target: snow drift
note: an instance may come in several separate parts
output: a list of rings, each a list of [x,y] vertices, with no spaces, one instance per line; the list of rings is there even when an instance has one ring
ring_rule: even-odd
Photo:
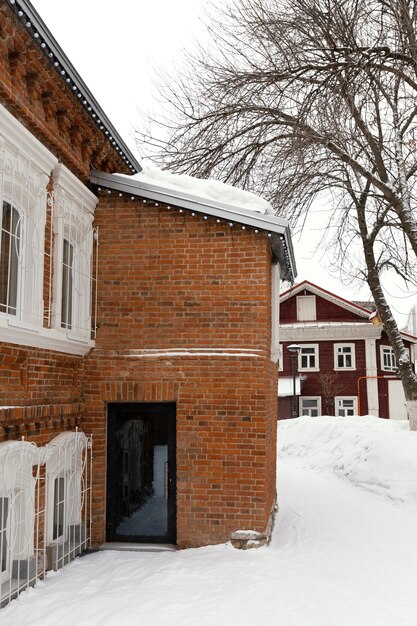
[[[315,417],[304,416],[298,418],[279,422],[278,433],[278,442],[279,456],[302,459],[305,464],[316,470],[329,471],[363,488],[397,501],[408,502],[417,506],[417,432],[410,432],[408,422],[404,421],[391,421],[370,416],[338,417],[327,416]]]

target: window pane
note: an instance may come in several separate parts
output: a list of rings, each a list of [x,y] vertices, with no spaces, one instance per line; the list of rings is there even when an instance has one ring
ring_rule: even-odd
[[[73,290],[73,266],[74,248],[67,239],[63,239],[63,257],[62,280],[62,290],[61,313],[61,325],[63,328],[72,329]]]
[[[8,568],[8,551],[6,531],[7,527],[8,513],[8,508],[9,502],[8,498],[2,497],[0,500],[0,556],[1,566],[0,573],[6,572]]]
[[[54,540],[62,536],[64,532],[64,517],[65,495],[65,477],[57,477],[54,482],[54,502],[53,525],[53,540]]]
[[[3,202],[2,213],[2,224],[0,248],[0,311],[6,313],[16,315],[17,309],[18,277],[18,269],[21,240],[19,214],[16,209],[8,203]]]

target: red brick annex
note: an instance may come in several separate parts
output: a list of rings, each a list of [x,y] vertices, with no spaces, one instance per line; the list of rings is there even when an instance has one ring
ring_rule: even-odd
[[[261,541],[269,535],[276,498],[275,483],[278,356],[279,280],[293,281],[295,267],[288,224],[245,194],[242,203],[207,197],[202,192],[154,181],[140,174],[140,166],[30,3],[23,0],[0,0],[0,201],[2,225],[0,248],[0,502],[1,603],[14,596],[46,569],[60,567],[89,545],[98,546],[106,542],[162,542],[188,547],[227,541],[238,530],[252,530]]]

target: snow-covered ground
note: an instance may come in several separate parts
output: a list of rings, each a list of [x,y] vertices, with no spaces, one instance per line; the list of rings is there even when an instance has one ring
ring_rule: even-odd
[[[370,417],[350,418],[300,418],[279,423],[279,446],[278,487],[280,507],[271,546],[257,550],[239,551],[227,545],[175,552],[153,553],[99,552],[77,560],[58,573],[49,574],[45,580],[0,612],[0,624],[10,626],[212,626],[378,626],[416,626],[417,619],[417,433],[409,433],[406,423],[386,421]]]

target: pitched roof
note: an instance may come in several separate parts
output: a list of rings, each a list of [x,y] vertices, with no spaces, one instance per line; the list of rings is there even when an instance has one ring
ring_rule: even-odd
[[[302,290],[307,289],[316,295],[321,297],[361,317],[368,319],[371,311],[355,302],[349,301],[325,289],[314,284],[307,280],[305,280],[293,286],[289,289],[281,294],[280,301],[283,302],[297,294]]]
[[[368,320],[372,309],[361,306],[363,304],[371,305],[374,309],[376,307],[372,301],[363,301],[359,302],[349,301],[312,283],[308,280],[304,280],[282,293],[280,297],[280,302],[284,302],[306,288],[313,293],[338,305],[345,309],[350,311]],[[339,322],[328,322],[320,323],[316,322],[300,322],[289,324],[282,324],[280,328],[285,328],[289,330],[298,328],[312,329],[321,327],[321,328],[333,326],[336,327],[359,326],[363,327],[363,324]],[[417,337],[407,332],[401,331],[402,338],[413,343],[417,343]],[[380,333],[383,329],[383,326],[380,326]]]

